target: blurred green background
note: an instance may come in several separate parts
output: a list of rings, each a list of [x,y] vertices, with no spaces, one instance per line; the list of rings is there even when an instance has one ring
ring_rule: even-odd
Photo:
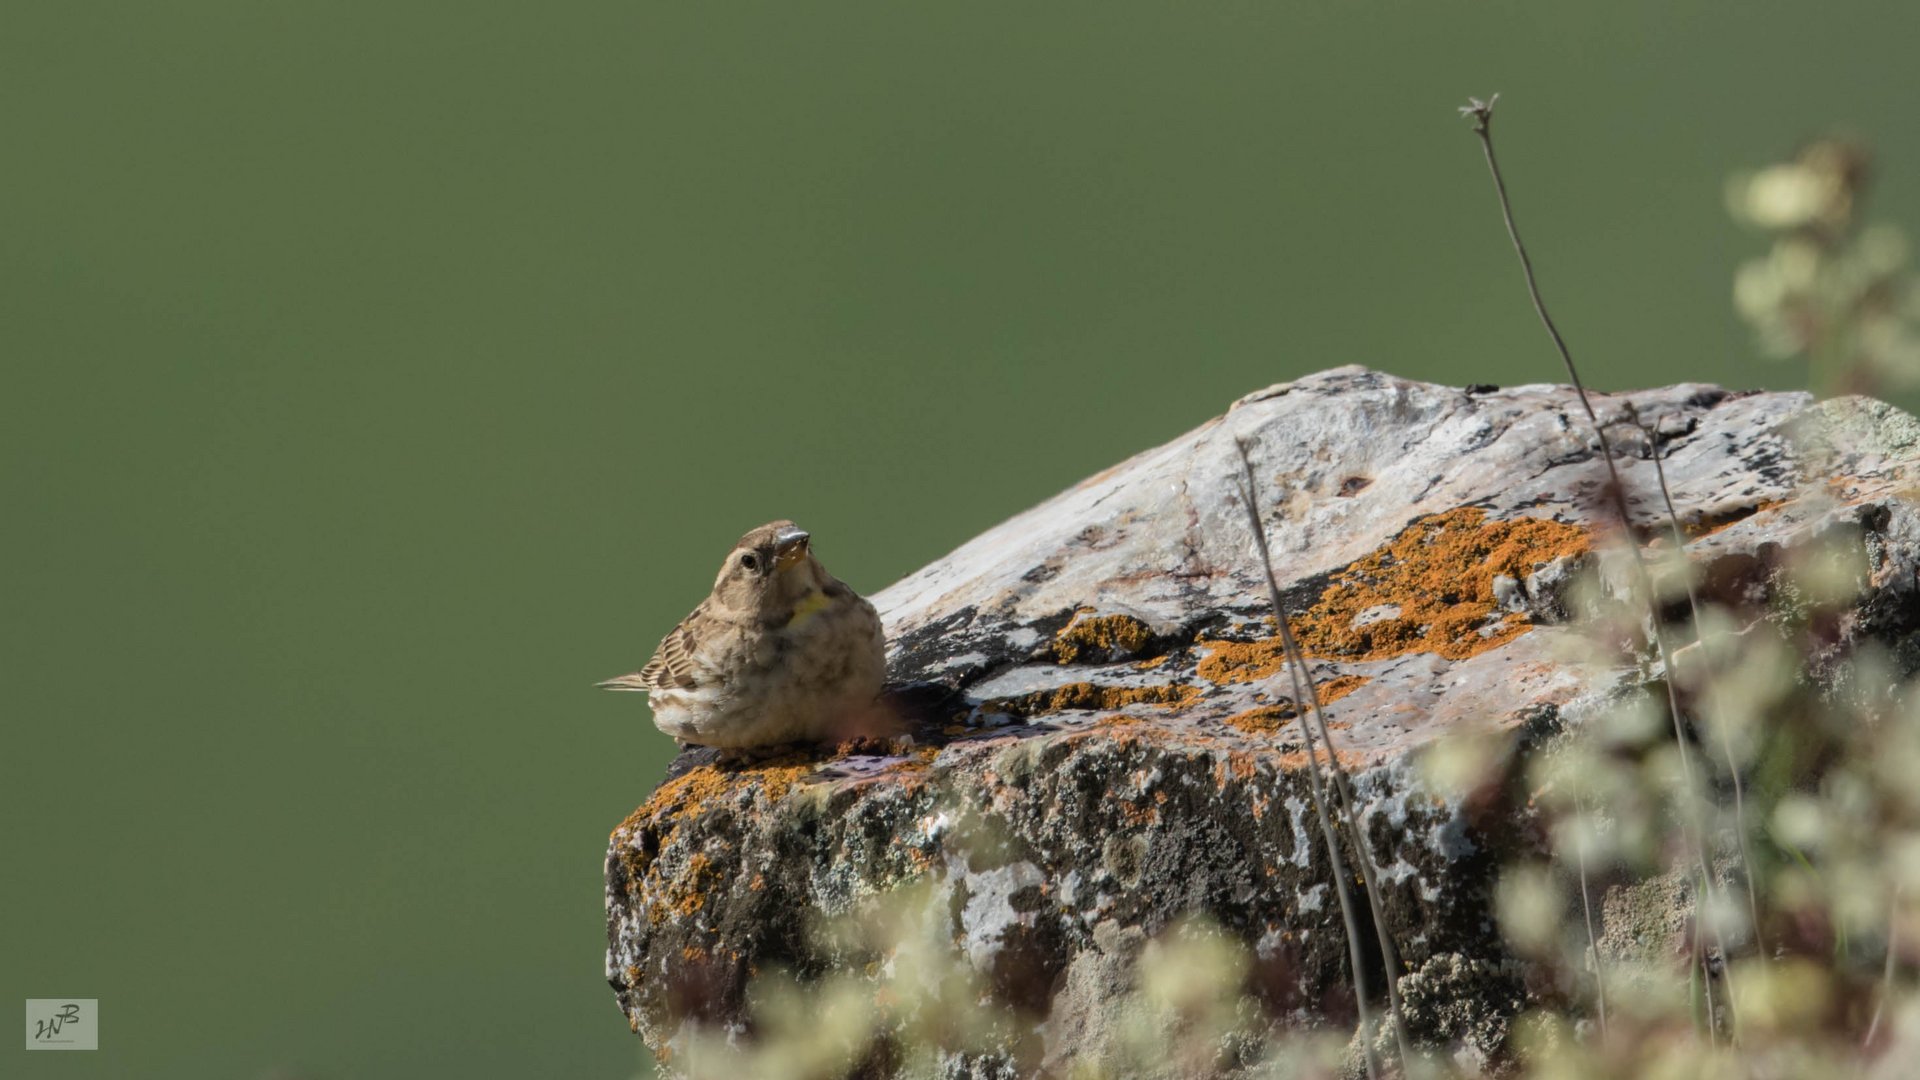
[[[1766,246],[1728,221],[1722,179],[1831,129],[1872,141],[1882,169],[1869,216],[1920,223],[1919,5],[1886,3],[1414,3],[1020,4],[83,2],[11,5],[0,19],[0,401],[4,401],[4,747],[1,751],[0,997],[99,997],[103,1049],[87,1055],[0,1050],[6,1077],[632,1077],[647,1067],[602,981],[601,860],[606,832],[647,794],[669,754],[637,697],[596,694],[593,681],[633,669],[706,588],[728,543],[763,519],[799,518],[833,571],[870,592],[1077,479],[1198,423],[1255,387],[1346,362],[1452,383],[1556,380],[1558,367],[1527,306],[1474,140],[1453,109],[1468,95],[1500,90],[1502,153],[1549,298],[1595,384],[1800,385],[1799,367],[1761,365],[1728,300],[1734,265]]]

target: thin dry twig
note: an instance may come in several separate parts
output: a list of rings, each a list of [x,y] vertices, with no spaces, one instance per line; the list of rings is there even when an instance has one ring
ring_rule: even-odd
[[[1297,705],[1304,692],[1298,670],[1289,666],[1296,707],[1295,712],[1307,752],[1314,807],[1328,851],[1349,945],[1350,961],[1354,974],[1356,1001],[1358,1006],[1362,1053],[1370,1079],[1378,1076],[1373,1044],[1373,1025],[1365,1002],[1366,984],[1363,972],[1357,921],[1353,913],[1349,882],[1344,860],[1340,858],[1334,828],[1325,808],[1324,782],[1319,775],[1315,740],[1304,710]]]
[[[1348,830],[1349,845],[1359,867],[1382,956],[1391,1027],[1404,1071],[1413,1061],[1404,1027],[1398,989],[1400,966],[1379,896],[1376,871],[1356,814],[1354,798],[1338,758],[1312,676],[1292,632],[1273,568],[1264,527],[1258,509],[1256,480],[1247,443],[1235,438],[1243,470],[1242,495],[1262,565],[1275,620],[1295,686],[1295,712],[1301,726],[1316,790],[1321,789],[1313,732],[1305,722],[1309,707],[1318,728]],[[1350,925],[1349,940],[1353,942],[1354,927]],[[1354,961],[1358,972],[1357,950]]]
[[[1748,820],[1745,809],[1744,783],[1735,754],[1729,727],[1722,717],[1711,717],[1712,725],[1719,733],[1724,766],[1730,776],[1735,808],[1736,836],[1756,952],[1764,964],[1770,962],[1763,934],[1754,873],[1755,865],[1748,846]],[[1685,552],[1686,542],[1671,495],[1655,429],[1641,420],[1636,409],[1629,402],[1626,407],[1628,416],[1646,435],[1676,555],[1681,564],[1681,575],[1688,601],[1694,639],[1702,651],[1702,658],[1710,672],[1715,657],[1702,627],[1701,607]]]
[[[1608,1021],[1605,982],[1605,965],[1598,941],[1591,904],[1586,858],[1583,844],[1575,843],[1575,854],[1586,933],[1594,965],[1598,1024],[1603,1040],[1608,1034]],[[1576,793],[1575,800],[1577,813],[1585,819],[1584,799]]]
[[[1881,1025],[1888,1001],[1891,996],[1897,951],[1897,941],[1896,937],[1900,895],[1900,889],[1896,887],[1889,901],[1887,929],[1886,954],[1881,981],[1880,993],[1868,1028],[1862,1040],[1862,1050],[1871,1049]]]
[[[1361,1036],[1360,1041],[1369,1080],[1378,1080],[1378,1067],[1372,1047],[1372,1026],[1358,923],[1353,911],[1345,867],[1333,826],[1326,810],[1326,788],[1319,771],[1315,740],[1304,711],[1298,704],[1303,693],[1298,672],[1290,669],[1293,679],[1296,705],[1295,714],[1307,753],[1310,795],[1321,829],[1346,934]],[[1266,576],[1270,602],[1279,620],[1283,609],[1253,491],[1249,465],[1249,480],[1241,485],[1242,497]],[[1248,461],[1245,446],[1236,440],[1245,467]]]
[[[1693,924],[1689,932],[1693,965],[1693,970],[1701,982],[1701,992],[1704,1004],[1708,1041],[1711,1046],[1718,1048],[1718,1027],[1717,1010],[1714,1003],[1713,980],[1700,930],[1702,905],[1700,898],[1706,894],[1707,882],[1703,875],[1695,891],[1695,906]]]
[[[1390,1019],[1403,1067],[1411,1061],[1398,991],[1401,967],[1388,925],[1378,883],[1378,872],[1357,815],[1357,803],[1344,769],[1339,763],[1330,728],[1304,657],[1283,616],[1280,620],[1284,647],[1293,663],[1307,683],[1307,701],[1325,747],[1335,790],[1338,794],[1361,873],[1381,950],[1389,1001]]]
[[[1601,424],[1566,343],[1544,304],[1532,263],[1519,234],[1504,179],[1497,161],[1490,129],[1497,93],[1486,101],[1473,98],[1459,112],[1473,120],[1494,183],[1507,232],[1518,257],[1534,309],[1553,342],[1593,430],[1609,481],[1608,489],[1632,560],[1636,587],[1646,599],[1651,610],[1650,632],[1666,676],[1664,682],[1683,777],[1691,844],[1710,890],[1715,881],[1706,846],[1705,826],[1693,788],[1696,780],[1674,681],[1674,669],[1660,622],[1650,571],[1632,533],[1632,520],[1606,428]],[[1709,920],[1724,966],[1729,957],[1717,920]],[[1728,970],[1729,995],[1732,999],[1731,974]],[[1728,1008],[1730,1019],[1735,1015],[1729,999]]]

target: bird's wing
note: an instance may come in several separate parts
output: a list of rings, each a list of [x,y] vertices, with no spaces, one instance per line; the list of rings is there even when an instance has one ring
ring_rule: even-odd
[[[694,658],[695,636],[689,628],[701,614],[697,612],[677,626],[661,643],[652,657],[639,674],[641,683],[648,689],[668,689],[691,688],[697,685],[697,669]]]

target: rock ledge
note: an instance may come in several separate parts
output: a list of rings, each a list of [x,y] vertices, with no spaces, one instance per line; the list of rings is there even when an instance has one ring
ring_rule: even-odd
[[[1439,797],[1419,781],[1420,748],[1459,730],[1500,732],[1520,758],[1649,672],[1602,662],[1569,619],[1570,588],[1612,515],[1600,504],[1605,474],[1572,391],[1556,386],[1455,390],[1346,367],[1251,394],[1202,427],[1112,468],[984,534],[874,597],[889,629],[893,698],[914,733],[887,746],[849,746],[728,771],[691,752],[611,838],[607,861],[608,977],[633,1027],[665,1061],[692,1022],[744,1033],[751,976],[781,969],[803,979],[877,960],[820,940],[806,916],[861,915],[901,884],[924,882],[941,901],[946,934],[1010,1018],[990,1049],[950,1061],[951,1073],[1025,1075],[1105,1052],[1118,1035],[1103,1006],[1126,986],[1140,944],[1184,918],[1198,914],[1254,949],[1250,995],[1273,1024],[1347,1023],[1353,1006],[1329,869],[1312,824],[1289,690],[1235,489],[1235,436],[1251,442],[1280,578],[1360,796],[1406,978],[1409,1021],[1420,1037],[1493,1055],[1527,988],[1488,915],[1499,861],[1539,844],[1520,798],[1491,808]],[[1597,398],[1644,534],[1665,529],[1651,456],[1658,451],[1707,588],[1763,593],[1780,552],[1835,527],[1858,532],[1867,568],[1852,632],[1912,651],[1920,541],[1914,502],[1920,423],[1880,403],[1684,385]]]

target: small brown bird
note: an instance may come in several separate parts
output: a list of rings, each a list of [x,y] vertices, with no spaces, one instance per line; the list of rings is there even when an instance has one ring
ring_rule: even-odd
[[[885,676],[884,631],[874,607],[825,570],[812,554],[809,534],[783,519],[747,532],[730,552],[707,599],[667,635],[643,670],[597,684],[604,689],[648,692],[656,726],[680,742],[738,750],[802,741],[822,741],[859,733],[870,724]]]

